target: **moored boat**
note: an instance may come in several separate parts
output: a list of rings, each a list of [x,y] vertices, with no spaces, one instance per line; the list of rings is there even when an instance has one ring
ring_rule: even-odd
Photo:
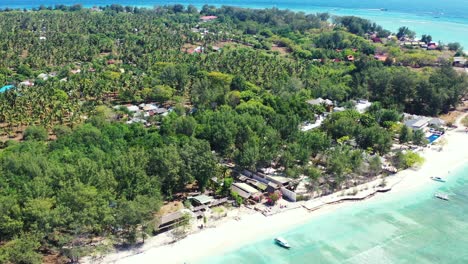
[[[440,182],[446,182],[446,180],[442,178],[437,176],[430,177],[432,180]]]
[[[289,249],[291,247],[287,241],[286,239],[285,241],[285,239],[281,237],[278,237],[273,240],[279,245],[285,248]]]
[[[436,192],[435,197],[440,199],[442,200],[449,201],[449,198],[447,194],[441,193],[437,193]]]

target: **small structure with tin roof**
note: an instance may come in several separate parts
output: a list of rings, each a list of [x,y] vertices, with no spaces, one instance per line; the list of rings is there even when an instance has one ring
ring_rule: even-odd
[[[463,57],[454,57],[453,60],[453,66],[458,67],[463,67],[468,66],[467,61],[467,59]]]
[[[248,199],[252,197],[258,196],[262,193],[256,189],[245,183],[233,183],[231,186],[231,191],[235,192],[236,193],[240,196],[245,199]]]
[[[202,194],[193,197],[189,197],[189,199],[193,201],[195,204],[200,205],[210,206],[214,199],[213,197]]]
[[[19,82],[19,86],[27,86],[29,87],[34,86],[34,83],[29,80],[25,80],[27,81],[24,81],[20,83]]]
[[[307,103],[313,105],[319,105],[324,104],[328,106],[333,105],[333,102],[331,100],[327,99],[323,99],[319,97],[320,98],[308,100]]]
[[[169,214],[163,215],[160,220],[159,224],[156,228],[157,233],[163,232],[169,230],[173,228],[183,220],[185,216],[185,214],[190,213],[187,211],[181,210]]]
[[[431,118],[421,116],[423,117],[418,117],[413,119],[407,120],[404,124],[408,127],[412,128],[413,129],[422,129],[428,126],[429,122],[430,120],[431,122]]]

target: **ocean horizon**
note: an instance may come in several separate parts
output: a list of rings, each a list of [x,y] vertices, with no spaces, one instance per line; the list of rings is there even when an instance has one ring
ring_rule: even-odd
[[[46,6],[81,4],[86,7],[101,6],[117,4],[150,8],[154,6],[170,5],[178,3],[185,5],[192,4],[199,8],[206,4],[217,6],[227,5],[248,8],[271,8],[288,9],[294,11],[302,11],[308,13],[327,12],[333,15],[352,15],[369,19],[394,32],[401,26],[406,26],[417,32],[417,36],[428,34],[432,35],[434,41],[440,41],[444,43],[455,42],[461,43],[463,47],[468,47],[468,0],[459,0],[441,1],[429,0],[425,1],[421,0],[406,1],[400,0],[384,1],[362,0],[307,0],[303,1],[293,0],[282,0],[278,1],[264,0],[247,1],[243,0],[235,0],[229,1],[223,0],[191,1],[183,0],[177,1],[143,0],[136,1],[128,0],[47,0],[40,1],[24,0],[3,0],[0,4],[0,8],[36,8],[42,5]]]
[[[435,182],[422,188],[415,193],[397,193],[363,202],[350,204],[343,208],[317,217],[302,225],[281,233],[265,237],[261,237],[257,240],[226,252],[218,252],[209,257],[200,260],[196,263],[211,264],[250,263],[254,264],[273,263],[377,263],[381,264],[392,263],[414,263],[423,264],[442,263],[447,264],[468,263],[468,220],[468,180],[466,176],[468,172],[468,165],[465,164],[451,173],[446,184],[442,184]],[[277,236],[281,236],[288,240],[293,247],[288,251],[274,244],[273,239]],[[450,202],[443,201],[435,198],[433,192],[442,191],[448,194],[451,198]]]

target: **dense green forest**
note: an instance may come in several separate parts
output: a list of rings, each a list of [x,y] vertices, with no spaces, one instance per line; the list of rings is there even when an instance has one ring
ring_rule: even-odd
[[[327,14],[307,14],[275,9],[256,10],[205,6],[199,11],[195,7],[178,5],[146,9],[113,5],[98,10],[84,9],[78,6],[58,6],[54,8],[41,7],[34,11],[3,10],[0,14],[0,87],[13,84],[16,88],[0,93],[0,134],[3,138],[0,153],[0,263],[41,263],[42,255],[58,254],[73,260],[91,251],[90,242],[94,237],[110,237],[116,244],[133,243],[152,232],[156,219],[154,215],[165,200],[171,200],[193,182],[201,190],[209,187],[209,178],[225,176],[225,169],[219,164],[223,160],[233,161],[238,167],[252,169],[273,164],[283,169],[286,176],[295,178],[302,174],[309,176],[312,183],[325,176],[329,191],[340,189],[347,181],[360,175],[375,176],[381,168],[378,157],[389,153],[395,135],[404,130],[399,123],[403,111],[415,114],[436,115],[449,111],[466,95],[468,79],[453,70],[449,61],[439,57],[439,51],[404,50],[394,41],[376,44],[369,40],[369,32],[385,39],[391,33],[366,20],[353,17],[331,17]],[[166,116],[151,116],[149,128],[139,124],[123,124],[128,111],[113,108],[116,104],[156,102],[170,106],[172,111]],[[348,110],[330,114],[320,129],[303,132],[298,128],[303,122],[312,121],[326,110],[323,106],[311,106],[306,100],[318,97],[328,98]],[[366,114],[352,110],[351,99],[365,98],[375,102]],[[400,153],[396,158],[404,168],[408,157]],[[217,16],[213,21],[202,22],[199,18],[206,15]],[[373,55],[387,53],[390,59],[379,61]],[[20,135],[24,140],[6,140]],[[27,81],[34,82],[34,86],[20,83]],[[434,63],[440,67],[422,67]],[[39,78],[39,74],[47,74],[48,78]],[[418,70],[404,65],[417,66]]]

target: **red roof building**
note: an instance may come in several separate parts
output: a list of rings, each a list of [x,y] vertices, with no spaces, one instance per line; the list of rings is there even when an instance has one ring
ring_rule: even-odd
[[[204,22],[211,21],[217,19],[217,16],[203,16],[199,18]]]
[[[437,48],[436,44],[431,44],[429,45],[428,45],[427,49],[430,50],[436,50]]]

